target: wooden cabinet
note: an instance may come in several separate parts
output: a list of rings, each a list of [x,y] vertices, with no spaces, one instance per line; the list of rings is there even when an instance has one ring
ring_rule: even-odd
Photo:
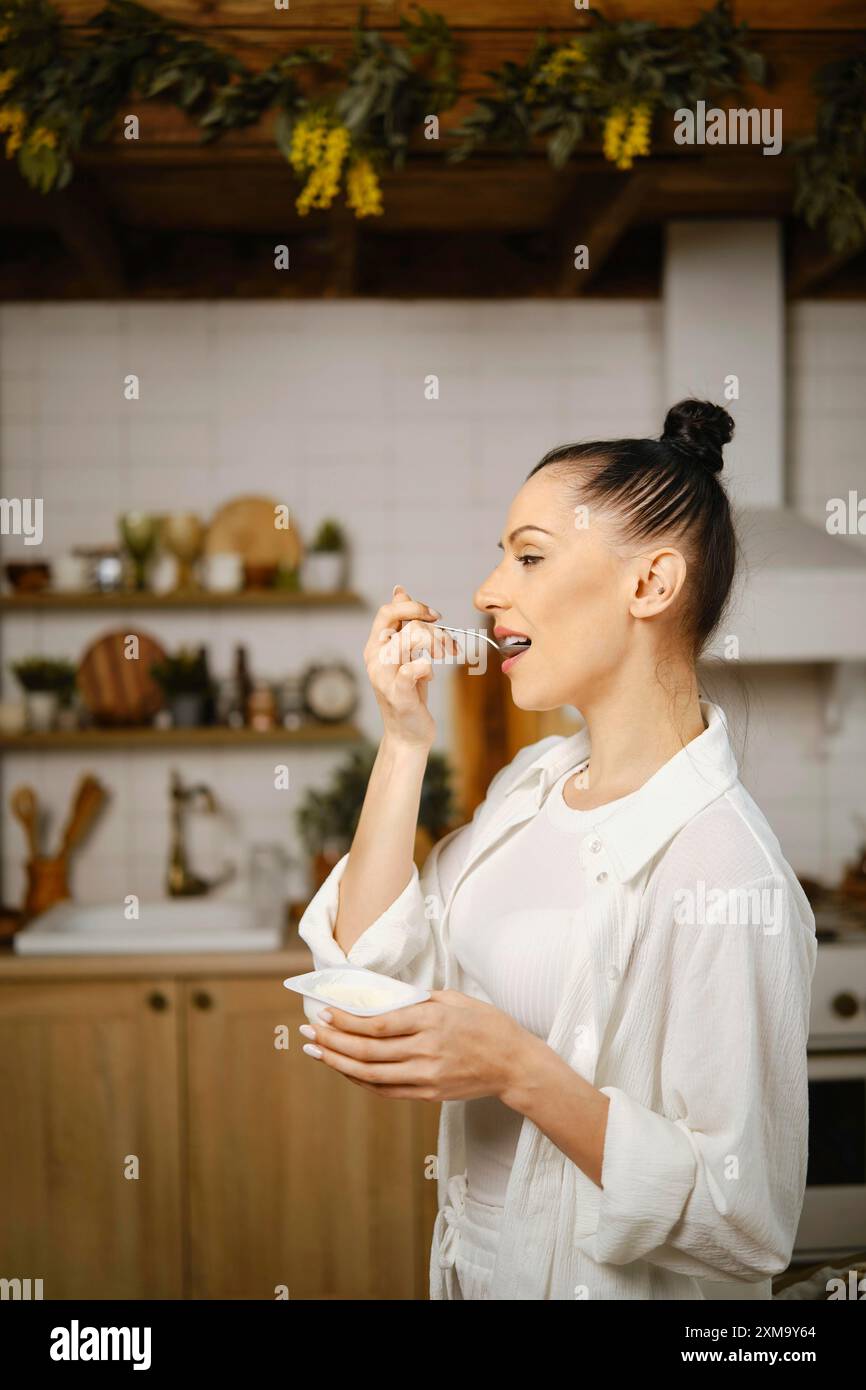
[[[0,1149],[0,1276],[44,1279],[44,1298],[197,1299],[274,1299],[277,1286],[287,1286],[289,1298],[426,1299],[429,1251],[436,1206],[434,1182],[425,1179],[425,1156],[435,1153],[438,1107],[413,1102],[381,1100],[302,1053],[298,1025],[305,1020],[300,997],[282,988],[281,979],[309,966],[296,959],[272,976],[219,973],[162,974],[137,978],[16,978],[8,968],[0,980],[0,1107],[5,1133]]]
[[[7,1277],[43,1278],[45,1298],[178,1298],[182,1296],[182,1125],[178,1039],[179,986],[171,978],[144,981],[3,984],[0,988],[0,1104],[4,1133],[0,1149],[0,1273]],[[138,1177],[124,1176],[137,1159]]]

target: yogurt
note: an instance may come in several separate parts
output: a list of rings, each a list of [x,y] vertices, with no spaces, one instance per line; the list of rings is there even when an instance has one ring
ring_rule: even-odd
[[[316,1017],[307,1004],[317,1000],[322,1006],[332,1002],[336,1007],[359,1016],[373,1016],[429,999],[430,991],[420,989],[377,972],[351,967],[318,970],[286,979],[283,983],[285,987],[305,996],[305,1011],[308,1018]]]

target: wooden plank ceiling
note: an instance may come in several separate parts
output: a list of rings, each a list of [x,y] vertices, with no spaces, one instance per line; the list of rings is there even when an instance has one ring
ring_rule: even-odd
[[[0,167],[0,298],[262,296],[267,297],[376,296],[657,295],[664,221],[679,216],[777,216],[786,220],[790,294],[834,297],[866,294],[866,254],[836,258],[792,216],[793,166],[790,155],[762,156],[760,149],[682,148],[673,143],[673,119],[656,135],[652,157],[636,160],[632,173],[617,172],[590,144],[561,173],[551,169],[541,141],[522,159],[491,149],[461,165],[447,166],[431,142],[415,140],[406,170],[383,177],[384,215],[359,222],[341,206],[300,217],[293,208],[299,185],[273,142],[271,119],[202,148],[195,126],[173,107],[156,102],[142,104],[140,140],[125,141],[119,128],[109,144],[82,155],[70,188],[44,196],[29,191],[9,162]],[[751,25],[753,44],[768,58],[771,90],[754,88],[728,104],[781,107],[785,145],[812,130],[815,116],[814,70],[866,41],[866,0],[740,0],[733,13]],[[300,43],[327,43],[338,60],[349,54],[359,6],[342,0],[292,0],[288,10],[275,10],[272,0],[152,0],[151,9],[190,25],[259,69]],[[488,84],[484,71],[525,56],[540,28],[565,38],[585,27],[586,15],[566,0],[431,0],[427,7],[443,14],[458,36],[465,96],[440,122],[443,133],[459,123]],[[601,7],[609,18],[649,18],[666,25],[689,25],[705,6],[679,0],[622,0]],[[399,36],[399,15],[413,11],[404,0],[368,0],[366,25]],[[58,7],[69,22],[83,25],[101,6],[89,0],[64,0]],[[577,241],[595,248],[591,275],[573,272],[570,250]],[[291,247],[291,271],[274,270],[275,242]]]

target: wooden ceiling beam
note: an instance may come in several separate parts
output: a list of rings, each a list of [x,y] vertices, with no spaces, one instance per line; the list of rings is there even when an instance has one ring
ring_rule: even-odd
[[[126,287],[125,267],[116,228],[98,187],[86,174],[78,174],[72,184],[65,189],[45,194],[38,193],[27,185],[15,169],[7,167],[0,171],[0,226],[15,228],[45,228],[55,234],[95,295],[105,297],[121,295]]]
[[[593,204],[588,200],[586,179],[577,180],[555,217],[555,224],[559,229],[555,294],[560,297],[579,297],[584,294],[602,269],[616,245],[643,208],[655,187],[658,175],[651,167],[620,174],[615,186]],[[575,249],[578,245],[587,247],[588,263],[583,269],[575,267]]]
[[[333,247],[329,280],[324,294],[324,298],[351,297],[356,293],[359,263],[359,223],[353,211],[344,204],[336,203],[330,211],[329,217],[332,235],[331,239]]]
[[[587,12],[575,10],[573,0],[509,0],[504,6],[500,0],[437,0],[429,7],[442,14],[452,28],[526,29],[533,31],[542,27],[580,29],[588,24]],[[149,8],[174,21],[210,29],[240,26],[276,30],[309,27],[309,8],[299,4],[277,11],[271,2],[252,7],[249,0],[150,0]],[[759,30],[854,30],[863,28],[862,0],[823,0],[819,8],[810,0],[736,0],[736,18]],[[603,7],[606,16],[614,20],[652,18],[662,26],[679,27],[693,24],[707,6],[707,0],[653,0],[649,16],[646,0],[607,0]],[[319,30],[349,29],[357,22],[359,0],[317,0],[315,18]],[[401,15],[413,16],[413,0],[367,0],[367,28],[397,29]],[[85,24],[102,6],[102,0],[59,0],[57,7],[70,23]]]
[[[786,263],[786,291],[789,298],[807,296],[862,252],[866,246],[866,239],[841,251],[834,251],[829,247],[823,234],[802,224],[792,228],[788,241]]]
[[[69,253],[78,262],[95,294],[100,297],[122,296],[126,287],[124,263],[111,221],[96,190],[82,182],[46,196],[52,215],[52,223]]]

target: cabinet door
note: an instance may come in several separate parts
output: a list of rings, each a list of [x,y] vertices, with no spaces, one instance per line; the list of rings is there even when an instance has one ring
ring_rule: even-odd
[[[177,987],[174,981],[69,982],[4,984],[0,989],[0,1108],[4,1130],[0,1151],[0,1271],[6,1278],[42,1278],[44,1299],[170,1299],[182,1297]]]
[[[189,1182],[191,1230],[191,1296],[198,1299],[274,1298],[277,1286],[287,1286],[289,1299],[351,1298],[404,1299],[427,1298],[429,1253],[435,1207],[435,1183],[425,1179],[425,1155],[435,1152],[436,1112],[426,1103],[380,1099],[301,1052],[305,1040],[297,1028],[305,1019],[300,996],[285,990],[279,981],[210,979],[188,984]],[[279,1029],[284,1028],[288,1047],[275,1047]]]

